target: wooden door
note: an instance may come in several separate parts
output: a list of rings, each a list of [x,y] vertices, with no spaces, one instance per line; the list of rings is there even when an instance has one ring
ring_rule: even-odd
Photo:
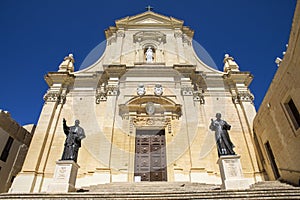
[[[137,130],[136,137],[135,163],[135,176],[140,176],[142,181],[167,181],[166,157],[165,140],[165,130]]]

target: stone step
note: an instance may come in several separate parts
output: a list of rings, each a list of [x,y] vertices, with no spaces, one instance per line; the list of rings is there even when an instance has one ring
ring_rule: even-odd
[[[249,187],[252,188],[266,188],[264,189],[269,188],[295,188],[294,186],[284,183],[277,181],[262,181],[264,182],[259,182],[254,184]]]
[[[250,189],[244,190],[224,190],[220,189],[220,185],[215,185],[195,183],[177,182],[172,183],[168,182],[141,182],[139,183],[113,183],[90,186],[90,187],[83,188],[77,192],[71,193],[54,194],[38,193],[16,194],[0,194],[0,199],[15,200],[19,199],[30,200],[38,200],[42,199],[53,200],[80,200],[78,199],[87,200],[96,199],[121,200],[130,199],[134,200],[173,199],[219,199],[300,199],[300,188],[277,182],[263,182],[257,183],[251,186]]]
[[[8,199],[12,200],[27,199],[37,200],[40,199],[59,200],[63,199],[67,200],[87,199],[138,199],[174,199],[300,199],[300,192],[290,191],[281,191],[272,193],[263,191],[258,192],[248,191],[219,191],[217,192],[208,191],[204,192],[193,193],[187,192],[181,192],[163,193],[165,192],[157,193],[150,192],[146,193],[140,193],[136,192],[132,193],[117,193],[119,192],[111,193],[83,193],[53,194],[45,194],[41,193],[33,194],[4,194],[0,195],[0,199]]]
[[[168,192],[175,191],[188,191],[207,190],[211,190],[220,189],[220,185],[194,183],[182,182],[178,183],[178,182],[174,183],[160,182],[142,182],[138,183],[113,183],[97,185],[93,185],[88,187],[83,187],[81,191],[98,192],[120,191],[161,191],[163,188],[163,191],[170,191]]]

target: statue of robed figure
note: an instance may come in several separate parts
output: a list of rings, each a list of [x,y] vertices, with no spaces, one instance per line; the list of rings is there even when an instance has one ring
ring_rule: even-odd
[[[234,146],[235,147],[230,138],[228,132],[229,129],[230,131],[231,126],[225,121],[221,119],[221,113],[217,113],[216,116],[216,120],[211,119],[211,123],[209,128],[213,131],[215,131],[215,137],[217,145],[218,153],[218,155],[219,157],[223,155],[235,155],[235,153],[233,150]]]
[[[70,127],[67,126],[66,121],[67,120],[63,119],[63,126],[64,132],[66,136],[65,144],[64,145],[64,149],[61,160],[72,160],[76,162],[77,162],[78,153],[79,149],[81,146],[81,140],[85,138],[86,137],[84,131],[84,129],[79,126],[80,122],[79,120],[75,120],[75,125]]]

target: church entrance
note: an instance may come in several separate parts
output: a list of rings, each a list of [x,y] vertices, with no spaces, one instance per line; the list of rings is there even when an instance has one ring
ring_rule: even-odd
[[[166,155],[165,142],[165,130],[137,130],[136,134],[136,138],[135,143],[136,141],[135,152],[135,171],[134,176],[142,181],[167,181]]]

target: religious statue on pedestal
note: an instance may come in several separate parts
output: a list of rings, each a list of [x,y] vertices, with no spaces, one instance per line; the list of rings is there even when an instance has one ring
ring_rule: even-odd
[[[219,157],[225,155],[235,155],[235,153],[233,150],[234,146],[235,147],[230,138],[228,132],[229,129],[230,131],[231,126],[225,121],[221,119],[221,113],[217,113],[216,116],[217,119],[215,120],[211,119],[211,123],[209,128],[213,131],[215,131],[215,137],[217,145],[218,153],[218,155]]]
[[[79,120],[75,120],[75,125],[70,127],[69,128],[66,124],[66,120],[64,118],[63,120],[63,126],[64,132],[66,136],[66,140],[65,141],[63,154],[61,160],[75,160],[73,161],[77,162],[78,153],[79,149],[81,146],[81,140],[85,138],[86,137],[84,131],[84,129],[79,126]]]

